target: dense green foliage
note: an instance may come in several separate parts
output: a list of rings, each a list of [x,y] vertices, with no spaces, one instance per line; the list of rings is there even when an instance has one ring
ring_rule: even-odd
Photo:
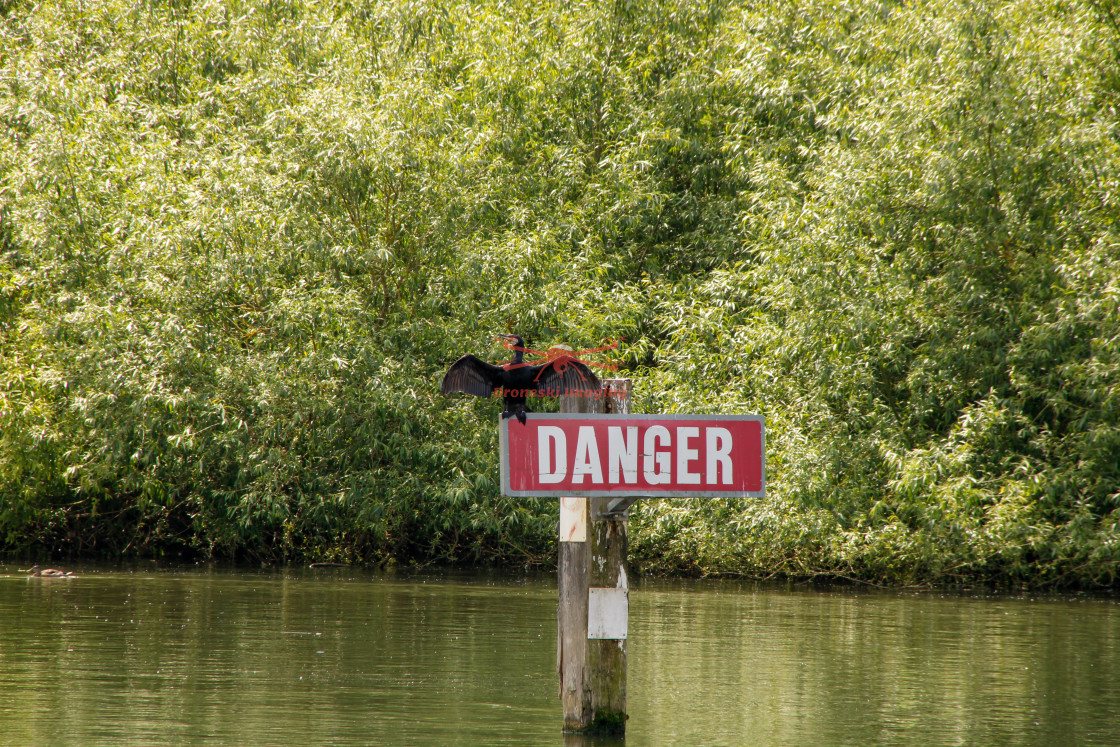
[[[634,379],[636,412],[759,412],[768,418],[768,496],[764,501],[649,501],[631,515],[632,555],[645,569],[852,578],[892,583],[975,582],[1113,586],[1120,555],[1120,19],[1110,0],[853,2],[651,0],[602,2],[76,0],[3,0],[0,24],[0,547],[13,552],[291,559],[551,562],[556,503],[498,496],[494,401],[438,396],[441,371],[464,351],[500,357],[492,332],[518,330],[535,342],[587,346],[621,336],[624,374]]]

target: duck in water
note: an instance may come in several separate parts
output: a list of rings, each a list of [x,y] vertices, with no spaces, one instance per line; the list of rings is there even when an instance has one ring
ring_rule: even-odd
[[[21,569],[21,572],[29,572],[32,578],[40,577],[55,578],[75,578],[78,576],[74,573],[52,568],[42,568],[38,565],[34,565],[25,571]]]

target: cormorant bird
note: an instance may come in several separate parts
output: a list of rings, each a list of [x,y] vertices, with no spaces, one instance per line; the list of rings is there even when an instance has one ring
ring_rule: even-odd
[[[524,363],[524,341],[519,335],[498,335],[507,341],[505,346],[514,350],[514,359],[503,365],[490,364],[471,354],[465,355],[453,364],[443,378],[441,391],[444,396],[456,391],[483,397],[490,397],[495,389],[502,389],[504,408],[502,418],[516,417],[523,425],[526,421],[526,400],[529,393],[553,397],[579,393],[583,396],[596,396],[602,388],[598,379],[585,364],[568,355],[560,355],[539,365]]]

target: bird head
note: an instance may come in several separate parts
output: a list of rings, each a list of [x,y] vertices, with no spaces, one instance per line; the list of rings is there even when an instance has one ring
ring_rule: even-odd
[[[520,348],[524,348],[524,342],[521,336],[513,334],[499,334],[494,338],[504,340],[503,345],[506,349]]]

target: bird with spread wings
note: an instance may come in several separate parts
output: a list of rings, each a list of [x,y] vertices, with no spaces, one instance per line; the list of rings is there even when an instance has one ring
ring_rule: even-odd
[[[498,335],[506,341],[504,346],[514,351],[513,360],[501,365],[491,364],[471,354],[464,355],[452,365],[443,378],[441,391],[444,395],[460,392],[481,397],[490,397],[496,389],[502,392],[504,405],[503,418],[515,417],[520,423],[525,424],[526,402],[528,396],[597,396],[601,389],[600,381],[586,364],[567,354],[559,354],[536,366],[524,361],[525,345],[520,335]]]

